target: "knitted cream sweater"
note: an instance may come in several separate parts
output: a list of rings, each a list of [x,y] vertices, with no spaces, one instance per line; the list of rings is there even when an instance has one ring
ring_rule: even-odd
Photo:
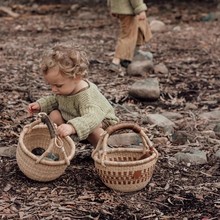
[[[110,7],[111,13],[115,14],[132,15],[136,15],[143,11],[146,11],[147,9],[147,7],[143,0],[108,0],[108,6]]]
[[[76,94],[67,96],[58,95],[54,95],[43,97],[36,101],[41,105],[41,111],[49,114],[51,111],[56,109],[60,111],[63,118],[66,122],[72,125],[75,129],[77,133],[79,140],[83,140],[87,138],[90,133],[104,120],[105,124],[110,125],[116,124],[119,120],[115,115],[113,108],[105,97],[101,94],[96,85],[88,81],[89,86],[88,88]]]

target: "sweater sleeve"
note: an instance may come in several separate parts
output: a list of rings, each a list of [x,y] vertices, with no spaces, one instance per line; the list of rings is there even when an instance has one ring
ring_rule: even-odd
[[[130,0],[130,2],[134,10],[135,15],[136,14],[139,14],[140,12],[145,11],[147,10],[147,6],[146,5],[143,1],[144,0]]]
[[[48,114],[52,111],[56,109],[58,109],[58,104],[56,98],[57,97],[52,95],[50,96],[43,97],[36,101],[39,103],[39,104],[41,108],[41,111],[46,113]]]
[[[72,125],[75,129],[78,136],[80,140],[82,140],[86,139],[91,132],[99,125],[100,125],[104,118],[105,118],[105,114],[101,109],[99,106],[94,105],[90,104],[85,107],[81,108],[80,111],[81,116],[70,120],[67,123]]]

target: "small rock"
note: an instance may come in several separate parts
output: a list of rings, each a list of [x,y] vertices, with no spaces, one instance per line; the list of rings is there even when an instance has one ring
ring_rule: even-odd
[[[161,114],[170,120],[173,121],[183,118],[183,115],[179,114],[181,113],[173,112],[165,112],[161,113]]]
[[[220,133],[220,123],[217,123],[214,128],[213,131],[219,133]]]
[[[70,9],[72,12],[76,12],[80,7],[80,5],[78,4],[73,4],[70,8]]]
[[[185,105],[185,110],[195,110],[199,108],[194,104],[192,103],[188,103],[188,101]]]
[[[14,146],[11,146],[7,147],[0,147],[0,156],[5,157],[11,157],[9,158],[15,157],[16,153],[16,147]]]
[[[175,26],[173,29],[173,31],[178,32],[182,31],[181,30],[181,27],[179,26]]]
[[[165,75],[169,73],[168,69],[167,68],[164,63],[160,63],[156,65],[155,64],[154,71],[156,73],[161,73]]]
[[[147,51],[138,50],[135,55],[133,59],[133,61],[138,61],[151,60],[152,62],[153,58],[153,54],[151,52]]]
[[[84,11],[86,12],[82,12],[78,15],[78,19],[87,20],[89,17],[90,20],[94,20],[97,19],[97,15],[94,13],[88,12],[90,11]]]
[[[46,157],[44,157],[45,160],[56,161],[60,160],[59,159],[59,155],[54,153],[48,152]],[[34,155],[39,156],[41,156],[45,151],[45,149],[40,147],[37,147],[35,148],[31,151]]]
[[[217,152],[216,150],[215,156],[220,159],[220,148]]]
[[[218,12],[211,12],[207,14],[205,14],[201,17],[201,21],[206,22],[218,20],[220,19],[220,12],[216,11]]]
[[[45,151],[46,150],[40,147],[37,147],[35,148],[31,151],[34,155],[39,156],[41,156]]]
[[[59,161],[59,155],[54,153],[49,152],[45,158],[44,156],[44,159],[52,161]]]
[[[214,131],[210,130],[205,130],[207,131],[201,131],[201,134],[205,136],[206,137],[215,138],[216,136]]]
[[[170,137],[172,144],[177,145],[184,145],[187,141],[187,136],[185,132],[179,131],[175,131]]]
[[[220,110],[213,110],[215,111],[207,112],[203,113],[198,116],[202,119],[209,120],[219,120],[220,118]]]
[[[169,140],[165,137],[155,137],[157,138],[153,138],[153,143],[154,143],[158,145],[159,144],[163,146],[167,146],[166,145],[168,141]]]
[[[146,75],[149,71],[153,70],[153,62],[150,60],[144,60],[140,61],[136,60],[137,61],[134,61],[128,66],[127,71],[126,69],[128,75],[133,76],[141,76]]]
[[[174,124],[172,125],[173,124],[169,124],[164,126],[163,125],[163,129],[164,135],[169,137],[173,134],[175,130],[174,129]]]
[[[152,32],[164,32],[166,30],[166,26],[165,23],[161,22],[163,21],[156,20],[154,20],[150,22],[150,27]]]

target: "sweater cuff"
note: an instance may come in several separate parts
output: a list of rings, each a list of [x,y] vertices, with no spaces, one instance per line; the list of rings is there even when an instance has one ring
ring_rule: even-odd
[[[90,131],[89,126],[87,126],[80,120],[76,118],[71,120],[70,120],[66,123],[70,124],[75,128],[77,135],[79,139],[79,140],[83,140],[87,138],[89,134]]]
[[[44,112],[48,114],[47,103],[45,99],[40,99],[38,100],[37,101],[37,102],[40,106],[41,109],[39,110],[42,112]]]
[[[147,10],[147,6],[144,4],[140,5],[139,7],[135,8],[134,12],[136,15],[142,12],[142,11],[146,11]]]

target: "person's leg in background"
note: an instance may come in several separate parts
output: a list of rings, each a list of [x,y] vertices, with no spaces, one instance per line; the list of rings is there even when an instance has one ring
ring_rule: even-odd
[[[135,54],[138,53],[142,53],[140,54],[145,55],[149,58],[151,58],[152,54],[150,52],[142,51],[142,47],[146,47],[146,45],[152,37],[152,35],[149,23],[147,17],[146,19],[138,21],[138,33],[136,46],[135,50]]]
[[[131,62],[133,58],[136,46],[138,34],[138,28],[137,21],[135,17],[136,16],[128,15],[119,15],[118,18],[120,22],[120,33],[117,42],[114,57],[111,63],[118,67],[121,65],[126,68]]]

